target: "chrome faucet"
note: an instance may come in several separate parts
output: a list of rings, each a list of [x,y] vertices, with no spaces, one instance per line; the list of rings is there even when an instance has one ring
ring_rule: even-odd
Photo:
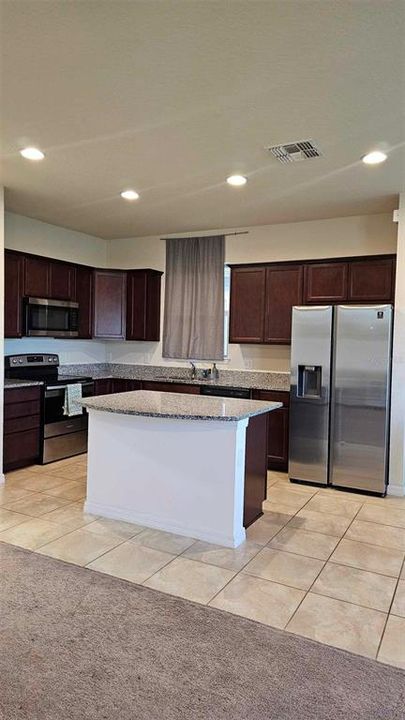
[[[195,380],[197,376],[197,371],[195,363],[194,364],[191,360],[191,380]]]

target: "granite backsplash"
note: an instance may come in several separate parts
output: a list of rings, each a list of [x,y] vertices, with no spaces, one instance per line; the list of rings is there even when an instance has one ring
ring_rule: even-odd
[[[65,375],[82,375],[91,376],[95,379],[99,379],[113,377],[118,378],[194,384],[199,385],[209,385],[279,391],[290,391],[290,372],[266,371],[232,370],[220,369],[218,379],[212,380],[198,376],[194,381],[190,379],[190,369],[182,367],[174,367],[147,365],[141,365],[117,363],[97,363],[95,364],[68,364],[60,367],[60,371]]]

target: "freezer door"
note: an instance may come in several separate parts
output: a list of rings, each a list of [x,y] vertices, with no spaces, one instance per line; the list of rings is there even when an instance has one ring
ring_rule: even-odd
[[[293,307],[292,335],[289,458],[289,476],[293,479],[324,484],[328,483],[328,454],[331,353],[332,331],[332,306],[320,307]]]
[[[330,480],[333,485],[381,493],[385,492],[388,470],[389,417],[391,368],[392,306],[388,305],[360,306],[340,306],[336,308],[334,336],[334,351],[331,424]]]

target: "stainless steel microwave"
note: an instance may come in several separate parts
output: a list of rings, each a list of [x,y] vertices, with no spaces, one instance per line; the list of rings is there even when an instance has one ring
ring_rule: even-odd
[[[25,318],[25,336],[35,336],[64,337],[69,338],[78,337],[79,306],[76,302],[48,299],[27,297],[25,300],[25,306],[24,310]]]

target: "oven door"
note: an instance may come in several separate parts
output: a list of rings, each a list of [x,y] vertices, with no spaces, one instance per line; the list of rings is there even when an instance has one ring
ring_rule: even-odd
[[[87,436],[88,416],[85,408],[80,415],[69,417],[65,416],[63,411],[66,385],[47,386],[45,392],[44,413],[45,417],[42,456],[42,463],[45,464],[87,452]],[[82,384],[82,390],[83,398],[94,394],[94,383],[90,381]]]
[[[78,337],[78,303],[67,301],[50,300],[39,298],[27,298],[25,304],[25,335],[30,336],[71,337]]]
[[[76,421],[76,425],[81,425],[83,420],[87,424],[87,410],[83,408],[82,414],[68,417],[64,414],[64,406],[66,385],[56,385],[52,386],[48,386],[45,391],[44,413],[45,437],[50,427],[56,425],[55,431],[62,425],[68,426]],[[94,383],[90,381],[82,383],[82,397],[88,397],[94,395]],[[57,433],[52,430],[52,435]],[[59,432],[63,432],[62,426]]]

